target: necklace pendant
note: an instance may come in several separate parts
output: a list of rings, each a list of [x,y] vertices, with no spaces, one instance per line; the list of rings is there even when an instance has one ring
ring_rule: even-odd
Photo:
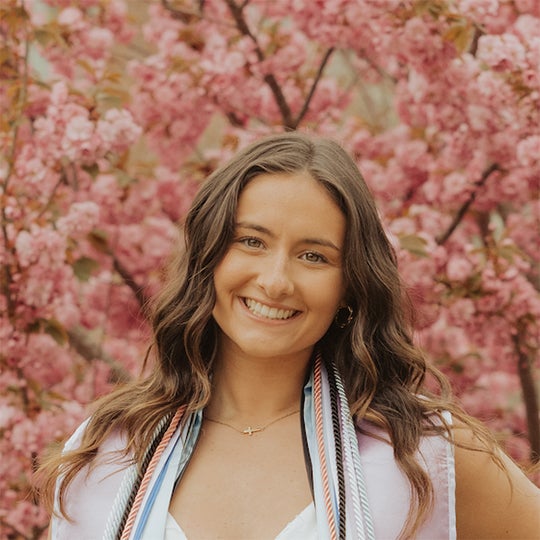
[[[262,428],[258,427],[255,427],[253,428],[249,426],[247,428],[242,431],[242,433],[247,435],[252,436],[253,434],[254,433],[262,431]]]

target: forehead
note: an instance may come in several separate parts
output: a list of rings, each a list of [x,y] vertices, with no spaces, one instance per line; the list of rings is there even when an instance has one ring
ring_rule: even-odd
[[[302,229],[305,234],[310,231],[330,234],[342,243],[345,230],[345,216],[328,191],[321,183],[313,179],[309,173],[303,171],[296,173],[261,174],[251,179],[241,193],[239,198],[236,217],[238,222],[250,222],[258,220],[264,220],[263,225],[273,225],[276,229],[293,228]]]

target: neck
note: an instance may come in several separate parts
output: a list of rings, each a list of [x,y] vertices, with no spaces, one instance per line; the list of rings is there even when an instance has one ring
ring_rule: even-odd
[[[294,361],[289,358],[249,359],[239,354],[221,356],[215,366],[212,384],[212,397],[207,407],[207,413],[209,417],[225,420],[248,421],[265,421],[300,408],[301,395],[309,362],[309,358]]]

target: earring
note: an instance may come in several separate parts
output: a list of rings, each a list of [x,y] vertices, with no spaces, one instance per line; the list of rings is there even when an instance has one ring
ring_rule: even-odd
[[[348,305],[339,308],[335,316],[335,322],[339,328],[346,328],[350,324],[353,319],[353,309]]]

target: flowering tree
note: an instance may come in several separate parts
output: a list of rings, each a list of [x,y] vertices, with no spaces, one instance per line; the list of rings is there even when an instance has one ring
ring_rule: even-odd
[[[48,518],[30,497],[29,479],[35,460],[46,446],[67,435],[84,416],[87,403],[140,370],[148,336],[144,306],[163,281],[160,268],[170,252],[177,230],[200,180],[245,143],[268,132],[301,129],[338,138],[355,157],[375,195],[416,306],[418,338],[431,360],[447,373],[467,410],[487,420],[516,459],[538,461],[540,450],[534,356],[539,348],[535,325],[540,313],[538,232],[540,159],[540,36],[540,5],[534,0],[274,0],[165,0],[147,3],[147,12],[128,12],[129,3],[122,0],[6,0],[0,7],[0,194],[1,217],[0,338],[0,537],[41,538]]]

